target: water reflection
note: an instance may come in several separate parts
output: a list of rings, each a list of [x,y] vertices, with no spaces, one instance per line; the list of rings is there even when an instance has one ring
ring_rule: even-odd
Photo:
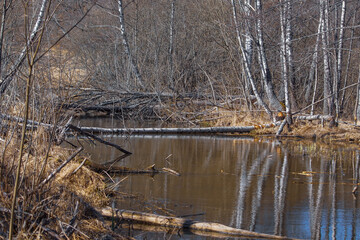
[[[172,214],[176,216],[194,214],[193,220],[217,222],[236,227],[264,233],[284,235],[290,237],[306,239],[357,239],[359,225],[359,200],[351,192],[358,182],[359,154],[357,150],[332,147],[315,143],[264,141],[259,141],[249,138],[194,136],[134,136],[130,137],[107,137],[107,139],[116,142],[134,154],[122,160],[120,165],[140,169],[156,163],[157,168],[168,167],[181,173],[180,177],[164,174],[159,174],[152,177],[145,175],[132,175],[118,185],[119,191],[134,196],[141,196],[146,200],[139,203],[139,198],[116,201],[116,207],[125,209],[150,211],[161,214]],[[119,151],[103,146],[88,146],[87,151],[99,162],[106,162],[117,157]],[[134,231],[130,234],[139,239],[164,237],[153,233],[139,233]],[[185,235],[181,237],[174,234],[173,238],[201,238],[197,236]],[[115,180],[122,180],[123,176],[113,176]]]

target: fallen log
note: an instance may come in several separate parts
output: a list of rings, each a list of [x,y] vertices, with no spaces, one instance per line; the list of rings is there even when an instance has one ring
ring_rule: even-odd
[[[333,117],[330,115],[305,115],[303,116],[297,116],[293,118],[296,120],[332,120]]]
[[[117,218],[121,220],[131,221],[166,227],[198,231],[220,233],[226,234],[233,237],[252,237],[270,239],[291,239],[284,236],[273,235],[269,234],[259,233],[251,231],[240,229],[230,227],[222,224],[209,222],[201,222],[183,218],[164,216],[153,214],[133,211],[125,210],[113,209],[110,207],[106,207],[108,208],[96,209],[103,217],[112,218]]]
[[[270,123],[272,124],[258,125],[253,126],[233,127],[211,127],[189,128],[111,128],[89,127],[80,127],[78,128],[85,132],[90,132],[94,134],[100,134],[98,133],[109,134],[198,134],[231,133],[248,133],[255,129],[264,128],[269,128],[274,127],[280,123],[274,123],[276,124]]]

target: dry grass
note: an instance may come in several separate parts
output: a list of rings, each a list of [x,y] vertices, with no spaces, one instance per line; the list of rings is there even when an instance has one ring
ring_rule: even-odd
[[[340,122],[337,127],[330,127],[328,122],[325,121],[323,125],[320,120],[309,121],[305,120],[300,120],[293,123],[290,130],[286,127],[282,133],[283,136],[298,137],[305,139],[314,139],[327,142],[357,145],[360,141],[360,126],[358,127]],[[271,122],[267,115],[264,113],[256,113],[252,114],[244,111],[235,112],[223,111],[212,112],[217,116],[217,119],[209,123],[210,126],[260,126]],[[275,135],[279,127],[275,127],[273,128],[260,128],[251,132],[251,135],[255,135],[259,136],[266,135]]]
[[[52,231],[66,239],[65,235],[62,235],[67,228],[72,218],[76,215],[78,225],[71,236],[71,239],[92,239],[110,231],[89,212],[89,206],[98,207],[103,207],[108,205],[109,201],[105,191],[106,185],[104,177],[92,171],[83,165],[78,171],[74,172],[85,158],[78,156],[68,164],[47,184],[41,188],[38,188],[38,184],[71,155],[76,150],[70,149],[65,149],[59,146],[51,146],[45,172],[40,178],[39,175],[48,147],[48,134],[43,130],[39,129],[26,138],[27,140],[21,173],[22,181],[20,186],[17,209],[21,209],[23,214],[15,221],[15,235],[19,239],[45,239],[50,238]],[[16,167],[18,156],[19,140],[16,133],[11,140],[8,146],[4,150],[4,142],[0,145],[3,155],[3,159],[1,167],[1,185],[0,204],[1,208],[0,223],[0,239],[5,238],[8,230],[10,215],[8,211],[11,207],[12,194],[15,178]],[[75,213],[76,205],[78,204],[78,214]]]

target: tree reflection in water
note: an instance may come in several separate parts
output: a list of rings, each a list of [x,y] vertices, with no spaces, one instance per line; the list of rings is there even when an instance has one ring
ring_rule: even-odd
[[[267,141],[257,142],[250,138],[242,139],[235,137],[181,136],[133,136],[129,138],[119,137],[110,139],[134,153],[119,164],[132,168],[142,168],[155,164],[159,168],[166,166],[181,172],[181,178],[163,174],[154,176],[132,175],[119,185],[120,192],[143,196],[148,203],[144,204],[122,201],[117,203],[118,208],[147,211],[153,202],[157,205],[153,212],[157,213],[160,206],[165,207],[178,215],[194,215],[193,220],[219,222],[231,226],[264,233],[285,235],[289,237],[308,239],[357,239],[357,230],[360,226],[358,219],[360,215],[358,198],[350,192],[358,182],[359,161],[359,152],[353,149],[336,147],[309,142],[275,141]],[[114,152],[110,149],[101,150],[96,148],[87,150],[96,159],[96,153],[101,161],[114,158]]]

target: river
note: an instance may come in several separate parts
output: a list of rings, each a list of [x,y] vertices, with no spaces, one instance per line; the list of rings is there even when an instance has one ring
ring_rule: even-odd
[[[111,175],[112,181],[117,182],[116,189],[119,193],[114,198],[114,206],[123,209],[144,211],[163,215],[184,216],[193,220],[214,222],[263,233],[283,235],[294,238],[307,239],[358,239],[360,226],[359,217],[359,197],[351,193],[356,183],[359,160],[359,150],[321,143],[290,140],[260,139],[249,137],[219,136],[152,135],[102,136],[108,140],[120,145],[133,154],[115,164],[136,169],[143,169],[153,164],[158,168],[166,167],[178,171],[182,176],[176,176],[164,173],[152,175],[145,174],[121,175]],[[207,237],[183,233],[173,233],[138,231],[134,227],[118,229],[121,233],[140,239],[204,239]],[[118,150],[101,145],[86,144],[86,151],[96,163],[108,162],[122,155]],[[83,125],[100,126],[95,122],[87,122]]]

